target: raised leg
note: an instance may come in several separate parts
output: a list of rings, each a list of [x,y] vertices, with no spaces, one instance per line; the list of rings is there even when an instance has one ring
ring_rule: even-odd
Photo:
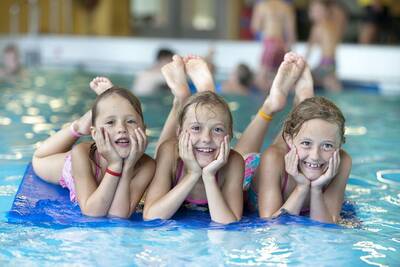
[[[271,87],[270,93],[257,114],[248,126],[240,138],[235,148],[243,156],[249,153],[259,152],[261,148],[273,114],[281,110],[285,107],[289,91],[292,89],[299,78],[304,68],[305,63],[303,58],[292,52],[286,54],[284,60],[281,64]]]
[[[162,67],[161,71],[174,97],[173,105],[165,123],[159,138],[156,148],[156,154],[159,147],[164,141],[176,136],[176,132],[178,125],[178,120],[177,116],[180,109],[190,95],[190,91],[187,82],[186,78],[185,67],[183,59],[180,56],[176,55],[173,57],[173,61],[167,64]]]

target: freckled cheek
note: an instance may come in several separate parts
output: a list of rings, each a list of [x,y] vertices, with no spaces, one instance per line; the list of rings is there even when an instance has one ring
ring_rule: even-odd
[[[333,156],[334,152],[335,151],[325,151],[321,153],[322,157],[325,161],[329,161],[329,159]]]
[[[199,140],[200,138],[200,134],[196,132],[191,132],[193,131],[188,130],[188,132],[190,135],[190,139],[192,144],[196,144]],[[185,132],[183,131],[181,134],[182,134]]]
[[[302,160],[306,158],[308,154],[307,150],[301,149],[302,148],[297,148],[297,154],[299,158],[299,160]]]
[[[213,139],[216,145],[219,146],[220,146],[223,141],[224,141],[224,136],[226,135],[222,134],[214,134],[213,137]]]
[[[137,124],[131,124],[133,125],[128,125],[127,128],[128,132],[132,134],[133,132],[134,134],[134,130],[139,128],[139,125]]]
[[[108,125],[102,125],[103,129],[104,127],[104,132],[110,134],[111,136],[112,132],[112,128]],[[99,127],[98,126],[97,131],[101,132],[101,128]]]

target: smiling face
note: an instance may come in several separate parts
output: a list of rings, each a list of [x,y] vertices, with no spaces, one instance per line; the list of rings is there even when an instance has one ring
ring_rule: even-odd
[[[336,149],[340,148],[341,140],[339,128],[337,124],[328,122],[321,119],[312,119],[304,122],[297,135],[293,138],[289,139],[289,143],[297,148],[297,152],[299,159],[299,170],[306,178],[312,181],[320,177],[327,169],[329,165],[329,161]]]
[[[141,117],[129,101],[125,98],[117,94],[112,94],[103,98],[98,102],[96,107],[98,111],[95,120],[94,126],[92,130],[92,137],[96,131],[101,131],[101,127],[103,127],[105,132],[109,134],[111,143],[119,155],[123,158],[127,158],[130,152],[131,144],[129,137],[131,134],[135,139],[134,129],[140,128],[144,130],[144,124]]]
[[[217,158],[220,148],[225,136],[230,133],[229,122],[229,118],[221,106],[208,104],[196,105],[194,104],[189,106],[184,117],[182,125],[180,129],[181,133],[186,131],[190,134],[190,138],[193,146],[193,152],[196,159],[201,168],[206,166]]]

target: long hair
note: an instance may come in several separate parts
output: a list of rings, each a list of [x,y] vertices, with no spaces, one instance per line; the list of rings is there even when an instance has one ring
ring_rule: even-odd
[[[186,102],[180,111],[178,117],[178,122],[180,127],[182,127],[185,116],[190,106],[194,105],[195,109],[198,107],[210,106],[210,111],[214,107],[221,107],[228,120],[228,128],[229,126],[228,132],[231,137],[233,136],[233,121],[231,112],[228,105],[223,98],[217,95],[216,93],[208,91],[203,92],[199,92],[195,94],[188,98]]]
[[[315,96],[307,99],[298,104],[289,114],[285,121],[283,126],[283,130],[282,134],[285,140],[285,136],[295,137],[299,132],[303,124],[307,121],[314,119],[321,119],[334,124],[338,125],[340,133],[341,143],[345,143],[345,119],[342,113],[338,107],[334,103],[323,97]]]

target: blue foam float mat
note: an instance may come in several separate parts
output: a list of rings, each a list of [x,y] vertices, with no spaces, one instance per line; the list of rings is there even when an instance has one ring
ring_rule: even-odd
[[[28,226],[36,226],[50,228],[85,227],[119,227],[154,228],[161,227],[170,230],[186,228],[201,228],[214,229],[241,230],[265,226],[275,224],[296,224],[327,227],[339,227],[332,224],[325,224],[313,221],[307,217],[301,216],[294,216],[287,214],[272,220],[259,219],[256,213],[245,214],[241,221],[227,225],[222,225],[211,221],[208,212],[195,211],[184,209],[179,210],[175,216],[170,220],[161,220],[143,221],[141,212],[134,213],[130,219],[108,218],[95,218],[82,215],[79,206],[72,203],[69,198],[69,191],[60,186],[48,183],[42,180],[34,173],[31,162],[27,167],[19,188],[17,192],[10,211],[7,214],[8,222],[14,224],[22,224]],[[344,204],[344,211],[348,212],[348,216],[355,216],[354,205]]]

